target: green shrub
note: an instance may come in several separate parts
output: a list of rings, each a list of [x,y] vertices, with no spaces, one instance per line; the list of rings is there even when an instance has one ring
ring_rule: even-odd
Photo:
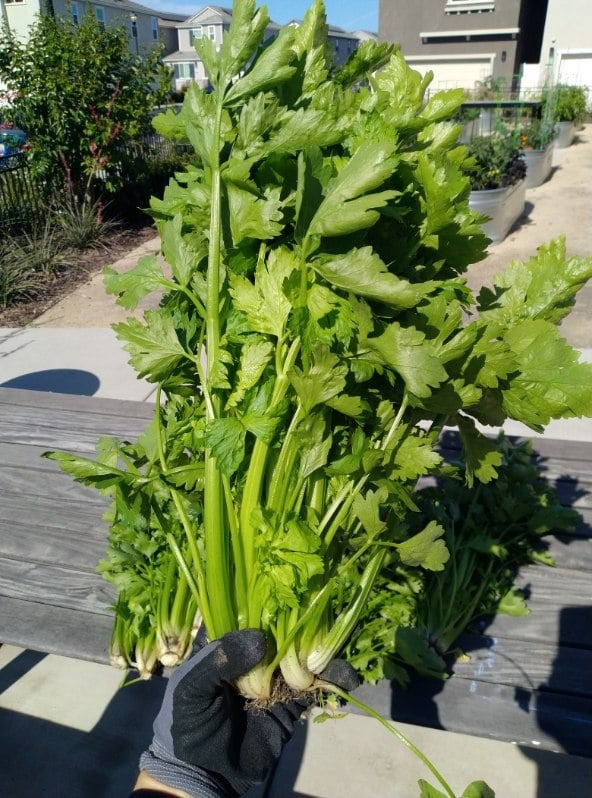
[[[43,221],[37,221],[30,229],[22,231],[19,236],[14,236],[12,240],[12,258],[23,264],[26,270],[45,276],[49,275],[59,269],[71,265],[71,259],[62,239],[51,218],[49,217]]]
[[[586,115],[587,99],[587,94],[585,88],[579,86],[557,85],[550,97],[553,108],[553,118],[557,121],[563,121],[582,122]]]
[[[77,195],[71,192],[67,192],[56,196],[53,205],[52,219],[55,226],[59,231],[62,245],[68,248],[80,250],[101,246],[107,237],[119,224],[116,219],[108,218],[105,214],[105,207],[101,200],[92,201],[86,199],[80,200]]]
[[[0,246],[0,308],[4,309],[19,300],[30,299],[36,295],[41,285],[40,277],[29,271],[19,262],[15,262],[10,259],[10,253],[4,241]]]
[[[184,171],[187,167],[189,157],[188,153],[172,152],[156,156],[138,151],[137,154],[129,156],[124,163],[122,176],[123,188],[113,196],[111,204],[117,215],[133,223],[147,218],[144,209],[148,207],[152,196],[161,196],[169,182],[176,172]]]

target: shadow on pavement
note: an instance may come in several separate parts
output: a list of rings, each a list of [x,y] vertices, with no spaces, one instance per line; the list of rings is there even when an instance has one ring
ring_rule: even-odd
[[[41,391],[90,396],[96,393],[100,385],[100,380],[94,373],[83,370],[77,369],[61,368],[63,369],[50,369],[24,374],[6,381],[0,385],[0,387]]]
[[[160,705],[166,684],[166,679],[156,678],[149,681],[130,685],[119,690],[94,728],[87,732],[9,710],[0,709],[0,747],[3,752],[2,773],[2,794],[17,796],[23,798],[127,798],[135,780],[139,755],[148,745],[152,736],[152,723]],[[72,702],[80,700],[79,696],[72,694]]]

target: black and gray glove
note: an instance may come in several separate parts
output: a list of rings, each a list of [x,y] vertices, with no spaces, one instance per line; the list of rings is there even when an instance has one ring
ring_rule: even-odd
[[[154,723],[154,736],[151,746],[141,757],[140,768],[164,784],[183,790],[198,798],[226,798],[244,794],[250,787],[262,782],[279,758],[285,743],[291,738],[296,724],[304,711],[314,700],[313,696],[276,704],[267,709],[245,711],[245,699],[237,693],[233,682],[260,662],[266,654],[266,640],[262,632],[253,629],[230,633],[194,654],[172,674],[159,712]],[[353,689],[359,682],[350,666],[337,661],[331,664],[323,676],[346,689]]]

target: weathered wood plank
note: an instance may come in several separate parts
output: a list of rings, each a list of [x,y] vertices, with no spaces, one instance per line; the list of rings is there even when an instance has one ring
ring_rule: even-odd
[[[113,400],[7,389],[0,389],[0,442],[19,443],[53,449],[94,453],[98,437],[102,435],[110,435],[125,439],[136,437],[145,427],[153,413],[153,405],[137,402],[120,402]]]
[[[112,626],[112,615],[91,613],[33,601],[25,601],[0,595],[0,640],[6,643],[49,653],[72,657],[79,659],[105,663],[109,661],[108,651]]]
[[[14,508],[5,498],[3,502],[3,517],[0,521],[0,556],[40,563],[63,565],[79,568],[94,569],[107,548],[108,531],[107,526],[101,519],[102,511],[92,512],[70,505],[70,513],[61,508],[48,506],[48,512],[45,519],[39,518],[32,520],[26,509],[18,506]]]
[[[538,641],[592,648],[592,582],[589,572],[539,566],[530,566],[519,572],[515,586],[525,591],[530,612],[528,616],[518,619],[505,615],[498,615],[490,622],[484,621],[479,630],[491,636],[511,637],[523,640],[526,643]]]
[[[374,686],[363,685],[354,694],[383,715],[394,720],[531,746],[540,746],[553,751],[589,757],[592,750],[592,700],[579,696],[575,697],[542,690],[526,690],[502,684],[496,684],[473,680],[457,679],[453,676],[446,682],[416,676],[407,689],[401,689],[383,681]]]
[[[0,561],[0,596],[27,601],[36,601],[45,604],[97,614],[107,614],[109,606],[117,596],[114,588],[92,569],[86,570],[23,561],[2,557]]]
[[[95,507],[99,509],[104,506],[107,500],[95,489],[74,481],[70,476],[62,472],[57,473],[57,464],[54,469],[50,470],[19,469],[0,467],[0,490],[3,497],[10,495],[17,499],[20,495],[24,504],[27,500],[38,508],[41,515],[43,504],[49,500],[60,501],[64,505],[72,501]]]
[[[482,626],[487,635],[463,638],[472,655],[468,663],[457,663],[454,676],[446,683],[414,677],[410,691],[393,693],[388,682],[371,689],[370,702],[388,717],[533,745],[533,740],[551,749],[590,755],[592,648],[591,597],[592,541],[583,537],[592,531],[592,445],[579,442],[560,442],[538,439],[534,442],[545,478],[556,486],[562,501],[574,504],[586,518],[578,538],[546,537],[558,568],[540,566],[524,568],[517,583],[527,589],[531,614],[526,618],[498,617]],[[49,461],[39,460],[42,450],[54,448],[94,454],[97,440],[103,433],[134,440],[153,416],[150,404],[0,389],[0,484],[4,506],[0,523],[0,618],[0,640],[81,658],[106,662],[112,619],[107,607],[115,599],[115,591],[94,569],[104,551],[108,531],[101,517],[106,504],[95,491],[79,486]]]
[[[513,443],[531,442],[536,453],[541,457],[553,462],[576,460],[588,462],[591,444],[586,441],[563,440],[546,437],[527,437],[508,436]],[[442,449],[457,453],[460,449],[460,442],[458,434],[455,430],[444,430],[442,437]]]
[[[592,538],[578,536],[550,535],[542,538],[542,541],[548,543],[548,551],[555,560],[557,566],[563,569],[581,571],[579,570],[592,571]]]
[[[134,419],[142,412],[140,408],[145,407],[145,412],[150,416],[151,403],[125,400],[67,394],[0,387],[0,406],[5,405],[9,408],[20,407],[24,412],[27,408],[34,418],[36,413],[46,411],[51,412],[63,410],[65,408],[91,415],[112,416],[116,419],[125,418]]]
[[[503,684],[527,690],[539,690],[543,688],[572,695],[582,695],[592,699],[592,651],[568,646],[558,647],[552,640],[546,643],[534,642],[525,647],[524,640],[507,638],[464,634],[458,641],[458,646],[468,657],[468,661],[456,661],[453,666],[454,672],[453,678]],[[521,619],[515,619],[518,625]]]

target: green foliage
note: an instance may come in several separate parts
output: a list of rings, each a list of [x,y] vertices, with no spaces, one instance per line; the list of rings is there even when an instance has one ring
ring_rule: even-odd
[[[28,156],[35,175],[55,185],[57,175],[65,176],[78,193],[84,194],[89,184],[100,179],[107,189],[117,184],[118,145],[136,138],[149,127],[152,108],[166,93],[164,72],[159,65],[159,53],[157,49],[138,55],[130,53],[126,28],[101,27],[91,12],[76,25],[68,19],[41,15],[32,26],[25,42],[5,28],[0,35],[0,73],[7,88],[15,93],[15,98],[5,113],[27,133],[31,145]]]
[[[550,103],[553,117],[556,121],[570,121],[580,123],[584,120],[586,114],[587,104],[587,93],[585,87],[557,84],[549,93],[545,98],[545,103]]]
[[[19,233],[5,234],[0,244],[0,307],[6,307],[33,298],[39,293],[46,281],[53,273],[69,266],[71,262],[69,253],[64,249],[62,240],[48,218],[45,222],[38,222],[29,229]]]
[[[527,122],[517,125],[517,130],[520,147],[524,150],[543,150],[553,141],[557,134],[557,129],[556,125],[546,119],[529,118]]]
[[[41,285],[40,277],[31,270],[26,262],[21,259],[13,259],[14,251],[9,241],[3,240],[0,244],[0,308],[6,308],[17,301],[29,299],[35,296]]]
[[[440,92],[425,102],[429,79],[410,69],[397,49],[370,44],[342,76],[331,71],[323,3],[316,0],[302,25],[263,45],[267,16],[250,0],[235,0],[233,22],[218,53],[206,37],[197,45],[215,91],[208,94],[191,85],[179,114],[166,113],[155,122],[158,132],[191,142],[196,156],[151,203],[168,269],[151,257],[126,274],[106,273],[107,288],[130,311],[150,291],[166,289],[159,308],[114,327],[139,375],[157,386],[154,421],[137,446],[112,441],[109,457],[98,464],[77,457],[52,454],[77,480],[116,493],[110,548],[134,547],[132,529],[155,530],[157,542],[167,541],[212,639],[234,628],[259,627],[268,638],[269,659],[238,681],[243,696],[268,697],[278,670],[293,689],[308,690],[360,627],[370,644],[356,648],[377,674],[380,649],[396,636],[416,668],[436,672],[440,657],[425,641],[414,596],[430,601],[449,584],[450,569],[480,550],[468,545],[459,550],[450,531],[446,491],[435,495],[432,516],[416,488],[419,477],[451,474],[438,451],[439,435],[446,426],[459,428],[465,459],[453,485],[495,486],[505,453],[477,430],[476,421],[495,426],[513,417],[539,430],[551,417],[592,414],[592,371],[558,336],[556,325],[592,272],[592,259],[566,259],[562,241],[551,245],[526,264],[512,264],[517,294],[506,289],[503,275],[476,303],[463,278],[467,265],[483,258],[487,241],[469,204],[468,150],[457,145],[458,127],[448,121],[462,105],[463,91]],[[117,623],[138,628],[134,594],[143,596],[154,568],[145,534],[133,554],[133,590],[126,589]],[[137,609],[151,630],[135,637],[143,656],[157,625],[157,612]],[[112,581],[125,583],[125,559],[106,571]],[[362,79],[361,68],[381,62],[383,69]],[[445,602],[469,621],[468,609]],[[483,520],[466,534],[483,533]]]
[[[556,492],[542,481],[529,444],[513,445],[502,437],[495,449],[499,456],[496,466],[497,478],[472,488],[459,478],[467,464],[463,460],[456,465],[456,471],[442,478],[438,486],[423,489],[413,496],[421,514],[409,516],[411,534],[425,524],[437,526],[449,556],[438,570],[409,569],[406,563],[394,563],[387,567],[378,581],[374,599],[369,603],[358,634],[353,637],[348,649],[351,662],[371,681],[387,676],[405,684],[410,670],[442,678],[446,677],[449,665],[446,660],[457,638],[476,619],[503,613],[519,616],[529,613],[524,598],[513,586],[517,569],[530,563],[553,565],[541,538],[552,531],[573,532],[582,519],[577,512],[561,506]]]
[[[481,80],[475,81],[475,87],[470,93],[471,99],[482,100],[494,100],[503,99],[506,92],[506,78],[502,76],[495,77],[491,75]]]
[[[489,136],[481,136],[473,138],[469,145],[469,152],[474,161],[474,166],[471,172],[471,186],[473,190],[489,190],[514,185],[524,178],[526,174],[526,166],[523,159],[519,137],[513,134],[497,132]]]
[[[107,237],[118,225],[116,221],[105,216],[105,209],[101,199],[93,200],[78,197],[75,193],[67,190],[55,195],[53,203],[51,221],[59,232],[61,240],[64,246],[71,249],[80,250],[99,247],[104,243]]]
[[[458,128],[446,121],[462,104],[463,92],[443,92],[424,102],[427,80],[411,70],[394,49],[382,70],[369,78],[371,89],[351,90],[329,69],[322,4],[317,1],[296,36],[286,35],[258,51],[265,20],[250,2],[238,2],[233,27],[219,56],[201,43],[216,91],[209,95],[191,86],[179,115],[163,114],[156,127],[193,143],[196,161],[179,172],[152,206],[171,277],[165,276],[158,258],[145,258],[128,274],[106,273],[107,286],[130,311],[151,290],[166,290],[160,308],[115,327],[139,375],[158,385],[159,398],[149,462],[114,444],[128,471],[160,485],[151,514],[165,498],[187,536],[198,604],[212,637],[242,625],[259,625],[268,633],[273,660],[252,692],[267,692],[276,665],[309,680],[345,645],[366,600],[376,609],[373,583],[387,562],[395,586],[398,573],[413,573],[416,580],[447,571],[451,550],[443,520],[418,513],[417,478],[446,470],[435,447],[443,425],[457,426],[462,437],[466,485],[494,485],[504,458],[498,446],[476,430],[476,422],[498,425],[510,416],[540,430],[551,418],[591,414],[592,372],[560,338],[556,326],[592,272],[592,260],[566,259],[563,241],[555,242],[525,264],[514,263],[476,303],[461,278],[467,264],[482,258],[486,241],[468,204],[467,152],[456,144]],[[384,48],[369,47],[362,62],[384,61]],[[407,577],[399,587],[389,588],[400,610]],[[91,475],[83,480],[101,485],[106,475]],[[245,76],[236,82],[235,70],[246,68]],[[145,480],[132,488],[141,494]]]
[[[176,173],[186,169],[190,156],[179,147],[179,152],[174,149],[160,153],[140,144],[134,144],[123,153],[118,173],[120,178],[121,186],[109,196],[109,210],[120,218],[132,221],[145,221],[151,196],[161,196],[170,180]]]
[[[463,792],[460,798],[495,798],[495,793],[489,786],[482,781],[477,781],[471,783]],[[449,798],[449,794],[441,791],[435,788],[424,780],[419,780],[420,792],[420,798]]]

